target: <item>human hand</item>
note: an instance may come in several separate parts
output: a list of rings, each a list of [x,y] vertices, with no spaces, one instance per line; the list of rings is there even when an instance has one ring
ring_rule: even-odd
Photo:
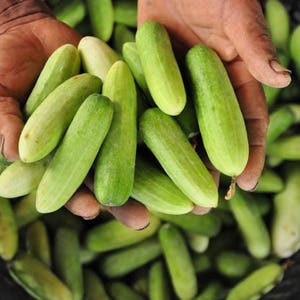
[[[268,123],[268,112],[263,91],[260,83],[280,88],[288,85],[291,80],[289,71],[281,66],[278,61],[275,50],[268,32],[261,7],[257,1],[237,0],[174,0],[170,1],[148,0],[138,0],[138,24],[148,20],[154,20],[164,25],[170,34],[175,49],[179,57],[195,44],[205,44],[215,50],[224,62],[226,68],[236,93],[246,124],[250,148],[249,160],[244,171],[237,179],[238,186],[245,190],[253,190],[256,186],[264,166],[265,156],[265,146]]]
[[[9,161],[19,160],[18,147],[18,140],[23,127],[22,111],[22,107],[46,61],[53,51],[62,45],[68,43],[76,45],[80,42],[81,36],[68,26],[52,17],[41,3],[41,9],[35,7],[34,10],[39,12],[30,16],[25,15],[16,19],[13,14],[10,19],[14,20],[10,26],[8,26],[9,22],[5,21],[1,22],[1,4],[0,8],[0,116],[0,128],[1,152]],[[106,210],[122,223],[129,227],[136,229],[140,229],[146,226],[149,222],[149,214],[145,207],[135,201],[131,200],[122,207],[102,207],[98,201],[94,197],[93,193],[83,185],[66,205],[71,212],[84,218],[89,219],[96,217],[101,210]]]

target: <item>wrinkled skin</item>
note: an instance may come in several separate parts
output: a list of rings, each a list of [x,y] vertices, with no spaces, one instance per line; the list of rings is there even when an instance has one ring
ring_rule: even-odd
[[[147,20],[155,20],[165,25],[171,35],[174,47],[182,58],[186,50],[196,44],[205,44],[215,50],[223,60],[236,93],[246,124],[250,146],[250,154],[248,163],[244,171],[237,179],[238,185],[245,190],[252,190],[256,186],[262,171],[265,159],[265,144],[268,122],[268,112],[263,91],[260,82],[275,87],[286,87],[291,81],[289,72],[278,63],[276,52],[269,36],[263,14],[259,3],[255,1],[243,0],[172,0],[168,1],[152,0],[139,0],[138,12],[139,24]]]

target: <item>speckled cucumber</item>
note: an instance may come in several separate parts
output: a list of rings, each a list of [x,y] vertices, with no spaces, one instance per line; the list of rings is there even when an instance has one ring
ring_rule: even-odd
[[[37,193],[36,206],[38,211],[42,213],[48,213],[57,210],[67,202],[84,180],[93,163],[107,133],[111,124],[113,113],[113,107],[111,102],[107,97],[95,93],[89,96],[83,103],[78,110],[71,123],[46,170],[37,189]]]
[[[221,172],[232,177],[236,177],[242,173],[247,163],[249,154],[249,147],[245,123],[234,91],[222,61],[214,51],[205,45],[196,45],[189,50],[186,57],[186,61],[188,72],[190,78],[193,97],[196,108],[196,112],[199,126],[205,149],[212,164]]]
[[[136,44],[147,84],[154,101],[161,110],[167,114],[172,115],[177,115],[184,109],[186,102],[186,93],[181,73],[172,48],[169,36],[164,26],[154,21],[146,21],[139,26],[136,35]]]
[[[38,107],[26,122],[19,139],[19,153],[21,160],[27,163],[37,161],[43,158],[51,152],[56,147],[79,107],[82,103],[90,94],[100,92],[102,81],[95,76],[84,73],[72,77],[65,81],[50,93]]]

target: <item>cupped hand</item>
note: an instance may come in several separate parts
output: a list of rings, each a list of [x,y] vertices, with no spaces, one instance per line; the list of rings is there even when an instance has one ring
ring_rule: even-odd
[[[171,37],[175,51],[179,57],[195,44],[205,44],[215,50],[224,62],[238,99],[246,124],[250,148],[249,160],[244,171],[237,179],[238,186],[245,190],[253,190],[257,184],[264,166],[265,158],[265,145],[268,123],[268,111],[261,83],[280,88],[287,86],[291,80],[289,71],[280,65],[268,31],[260,4],[255,0],[251,1],[245,0],[172,0],[168,1],[152,0],[138,0],[138,24],[148,20],[154,20],[164,25],[167,29]]]

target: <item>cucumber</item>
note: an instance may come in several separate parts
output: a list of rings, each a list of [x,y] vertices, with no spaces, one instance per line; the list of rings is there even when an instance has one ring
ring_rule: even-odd
[[[114,115],[110,129],[101,148],[96,160],[94,168],[95,172],[94,179],[94,192],[97,199],[101,204],[111,206],[118,206],[123,204],[128,200],[132,190],[134,178],[134,172],[137,143],[137,98],[135,84],[133,77],[127,65],[124,61],[117,61],[110,69],[104,81],[102,93],[111,99],[114,107]]]
[[[146,110],[140,119],[139,129],[142,138],[147,146],[155,156],[167,174],[183,193],[194,203],[204,207],[217,207],[218,195],[217,187],[211,175],[192,146],[177,122],[170,116],[164,113],[158,108],[151,108]]]
[[[171,115],[178,115],[184,108],[186,104],[186,93],[181,73],[172,48],[169,36],[164,26],[154,21],[146,21],[139,26],[136,35],[136,44],[147,84],[153,99],[157,106],[165,113]]]
[[[135,0],[115,0],[113,1],[114,11],[114,19],[116,23],[118,23],[135,28],[137,27],[137,1]]]
[[[65,81],[50,93],[38,107],[26,122],[19,139],[19,154],[22,161],[27,163],[37,161],[43,158],[51,152],[56,147],[79,107],[82,103],[90,94],[99,92],[102,84],[101,80],[95,76],[83,73],[85,74],[76,75]]]
[[[113,114],[113,107],[111,102],[107,97],[97,94],[91,94],[79,108],[64,137],[57,149],[37,189],[37,193],[36,206],[38,211],[42,213],[48,213],[59,209],[67,202],[78,188],[83,182],[94,161],[104,139],[110,127]]]
[[[58,86],[66,80],[75,75],[79,73],[80,67],[80,58],[79,53],[77,49],[74,45],[66,44],[56,49],[50,56],[46,62],[31,92],[29,96],[26,101],[24,109],[27,119],[34,111],[51,92]]]
[[[242,173],[247,163],[249,154],[249,148],[246,127],[237,99],[227,73],[221,60],[213,50],[204,45],[196,45],[189,50],[186,57],[186,61],[188,72],[190,78],[193,98],[196,108],[196,112],[200,131],[205,149],[210,160],[215,167],[222,173],[234,178]]]

